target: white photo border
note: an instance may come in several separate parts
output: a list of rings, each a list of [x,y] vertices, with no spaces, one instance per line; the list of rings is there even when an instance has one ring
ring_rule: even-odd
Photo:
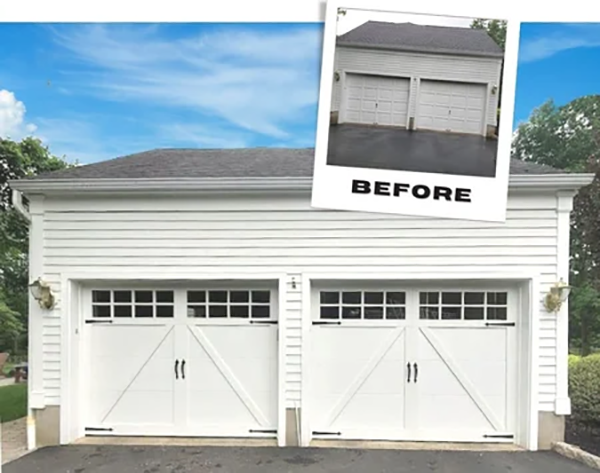
[[[496,222],[505,222],[506,214],[511,143],[519,44],[520,22],[509,15],[500,15],[495,5],[483,3],[479,8],[469,5],[451,3],[443,6],[438,3],[427,8],[420,4],[420,8],[399,8],[398,1],[382,0],[328,0],[325,20],[314,168],[311,203],[314,208],[372,212]],[[346,167],[327,164],[327,155],[333,82],[336,39],[337,14],[339,9],[358,9],[376,12],[405,13],[453,17],[507,20],[507,31],[502,82],[501,113],[500,118],[495,177],[479,177],[405,171]],[[392,184],[423,185],[431,189],[437,186],[470,190],[470,201],[452,201],[414,198],[410,192],[403,192],[399,197],[352,193],[352,183],[354,179],[374,182],[378,181]]]

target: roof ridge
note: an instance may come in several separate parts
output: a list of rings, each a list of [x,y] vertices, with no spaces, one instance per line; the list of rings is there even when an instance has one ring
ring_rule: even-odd
[[[357,28],[364,25],[368,23],[373,23],[395,25],[409,25],[421,27],[438,28],[442,29],[469,30],[474,30],[484,31],[478,28],[465,27],[461,26],[437,25],[423,24],[404,21],[405,22],[397,22],[374,20],[368,20],[368,21],[358,26]]]

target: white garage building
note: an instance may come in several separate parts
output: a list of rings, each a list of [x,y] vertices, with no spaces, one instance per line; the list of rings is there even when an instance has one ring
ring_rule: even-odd
[[[331,110],[339,123],[393,126],[413,129],[484,135],[495,133],[497,124],[498,92],[501,79],[503,52],[485,30],[475,29],[369,21],[337,38],[335,53],[333,87]]]
[[[29,403],[37,445],[69,443],[87,435],[270,438],[279,445],[310,445],[318,439],[510,442],[532,449],[547,448],[551,440],[561,439],[570,407],[567,389],[567,305],[557,313],[547,313],[540,301],[553,284],[568,277],[569,216],[573,196],[592,176],[562,174],[550,168],[521,162],[512,162],[507,219],[504,224],[320,210],[310,208],[313,149],[247,149],[243,150],[157,150],[11,183],[17,207],[25,194],[29,208],[19,207],[30,220],[30,278],[47,282],[57,302],[47,309],[30,300],[30,356]]]

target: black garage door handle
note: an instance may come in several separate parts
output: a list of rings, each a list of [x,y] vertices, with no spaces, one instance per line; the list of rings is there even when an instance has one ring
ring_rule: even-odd
[[[414,370],[414,380],[415,384],[417,382],[418,372],[418,367],[417,363],[415,363],[413,364]]]
[[[408,363],[407,364],[408,375],[407,378],[407,382],[410,383],[411,373],[411,366],[410,362]]]
[[[185,379],[185,360],[182,360],[181,365],[181,369],[182,379]]]
[[[175,360],[174,370],[175,372],[175,379],[178,379],[178,372],[179,360]]]

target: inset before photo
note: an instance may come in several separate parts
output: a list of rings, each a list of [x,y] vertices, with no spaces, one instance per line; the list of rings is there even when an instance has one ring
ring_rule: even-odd
[[[340,9],[335,50],[333,86],[331,101],[331,119],[327,163],[333,165],[489,177],[495,177],[498,136],[499,102],[506,30],[506,22],[483,19],[465,19],[347,9]]]

